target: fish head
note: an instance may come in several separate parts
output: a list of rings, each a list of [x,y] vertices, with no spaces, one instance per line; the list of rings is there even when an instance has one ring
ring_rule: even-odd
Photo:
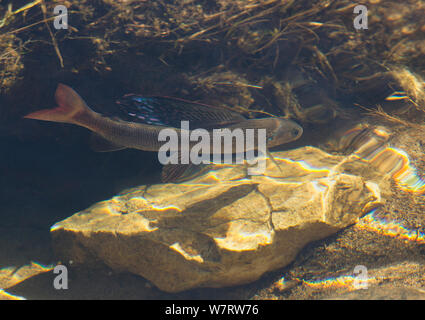
[[[294,141],[300,138],[303,133],[303,128],[295,122],[288,119],[280,118],[271,118],[274,122],[273,126],[269,127],[273,128],[267,138],[267,146],[270,147],[280,146],[280,145]]]

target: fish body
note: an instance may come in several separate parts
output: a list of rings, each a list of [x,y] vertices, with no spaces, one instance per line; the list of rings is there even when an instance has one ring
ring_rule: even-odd
[[[144,98],[136,95],[130,96],[132,104],[119,102],[127,113],[127,119],[118,119],[105,116],[92,110],[73,89],[63,84],[59,84],[55,93],[55,99],[58,106],[53,109],[44,109],[28,114],[24,118],[75,124],[91,130],[95,134],[92,141],[97,141],[98,151],[112,151],[127,148],[132,148],[147,151],[159,151],[164,142],[159,140],[160,132],[168,127],[176,131],[178,137],[182,137],[184,133],[190,136],[192,130],[176,127],[180,120],[187,120],[197,128],[204,128],[209,134],[212,153],[216,150],[213,146],[216,129],[242,130],[246,138],[247,129],[266,129],[266,148],[273,147],[296,140],[301,136],[303,131],[302,127],[290,120],[281,118],[247,119],[238,113],[224,108],[215,108],[178,99],[166,98]],[[231,150],[232,154],[238,150],[237,139],[221,139],[222,144],[221,153],[225,150]],[[184,170],[183,166],[180,170],[172,169],[172,175],[178,177]],[[199,142],[189,141],[189,149]],[[257,136],[259,130],[255,130],[254,141],[258,141]],[[230,149],[224,145],[225,141],[232,144]],[[244,151],[248,150],[245,144]]]
[[[24,118],[75,124],[86,128],[94,132],[115,145],[147,151],[158,151],[163,144],[158,138],[160,131],[164,129],[165,125],[149,124],[123,120],[114,118],[106,117],[101,114],[96,112],[89,108],[82,98],[71,88],[63,84],[59,84],[55,94],[55,99],[59,107],[52,109],[44,109],[28,114]],[[266,129],[267,147],[273,147],[296,140],[302,135],[302,127],[290,120],[280,118],[246,119],[234,112],[230,111],[226,113],[220,110],[221,119],[207,119],[205,127],[210,133],[214,128],[242,129],[245,133],[247,129]],[[182,134],[181,129],[175,128],[178,134]],[[216,115],[209,109],[211,118]]]

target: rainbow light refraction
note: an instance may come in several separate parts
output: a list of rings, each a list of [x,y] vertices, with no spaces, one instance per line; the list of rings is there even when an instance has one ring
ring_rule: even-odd
[[[398,148],[388,146],[387,141],[389,137],[389,133],[383,128],[378,127],[371,130],[362,126],[358,126],[345,132],[341,140],[345,147],[351,146],[355,148],[354,155],[368,162],[379,170],[385,174],[389,174],[394,180],[399,188],[407,192],[421,194],[425,193],[425,181],[418,173],[416,169],[411,163],[408,154],[404,151]]]
[[[287,280],[283,277],[274,283],[274,287],[280,291],[284,291],[288,286],[287,284],[290,282],[302,283],[304,285],[314,289],[337,289],[339,288],[346,289],[349,291],[357,290],[361,287],[366,287],[370,284],[375,283],[379,280],[373,277],[368,277],[364,279],[361,279],[354,275],[339,275],[341,276],[329,277],[322,279],[309,280],[305,280],[297,278],[293,280]]]
[[[381,217],[377,216],[377,209],[374,209],[369,213],[362,218],[355,226],[357,228],[371,231],[376,232],[383,235],[407,241],[410,241],[422,244],[425,243],[425,234],[416,229],[409,229],[404,226],[398,221],[394,221]]]

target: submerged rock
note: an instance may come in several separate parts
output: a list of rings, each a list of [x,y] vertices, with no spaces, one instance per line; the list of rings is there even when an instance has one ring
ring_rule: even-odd
[[[90,266],[104,264],[117,271],[127,271],[143,276],[164,291],[175,292],[197,287],[221,287],[246,283],[256,280],[266,272],[288,265],[302,248],[310,242],[324,238],[354,223],[362,216],[380,203],[381,191],[388,183],[388,179],[376,174],[376,170],[360,158],[331,155],[313,147],[304,147],[297,149],[273,154],[281,168],[281,172],[272,161],[267,161],[267,169],[263,175],[247,176],[245,166],[218,166],[202,176],[181,184],[161,184],[134,188],[118,195],[109,200],[98,203],[52,226],[53,243],[60,259]]]

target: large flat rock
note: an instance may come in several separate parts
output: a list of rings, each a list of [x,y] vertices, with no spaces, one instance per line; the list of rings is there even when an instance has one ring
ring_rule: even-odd
[[[334,156],[312,147],[303,147],[295,150],[273,153],[282,170],[268,160],[266,173],[258,176],[246,176],[246,168],[242,166],[215,166],[214,170],[192,180],[178,184],[161,184],[150,186],[142,186],[128,190],[110,199],[96,204],[54,225],[51,231],[56,252],[62,260],[89,266],[104,264],[117,271],[127,271],[143,276],[164,291],[176,292],[196,287],[218,287],[242,284],[256,280],[266,272],[288,265],[307,243],[324,238],[354,223],[362,216],[380,203],[381,191],[388,182],[376,174],[376,169],[357,157]]]

